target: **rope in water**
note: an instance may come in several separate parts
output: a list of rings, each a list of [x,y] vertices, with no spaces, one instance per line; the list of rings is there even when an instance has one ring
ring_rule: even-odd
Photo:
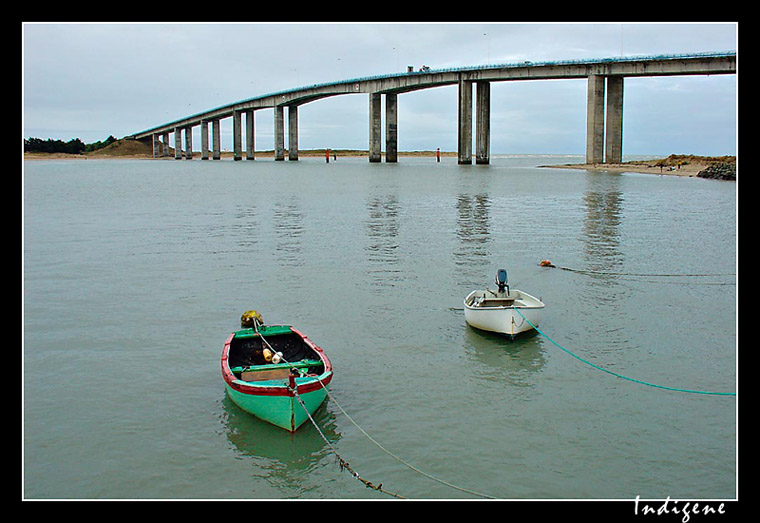
[[[474,495],[490,499],[496,499],[490,496],[457,486],[453,484],[424,472],[391,452],[384,447],[371,436],[358,424],[353,419],[334,398],[318,376],[317,379],[329,398],[357,429],[374,444],[381,450],[412,470],[428,478],[460,491]],[[347,469],[357,479],[362,482],[369,488],[374,489],[401,499],[407,499],[402,496],[383,489],[381,483],[377,486],[366,480],[360,477],[338,453],[325,436],[309,413],[306,407],[298,395],[296,390],[294,394],[305,411],[309,419],[328,446],[336,456],[342,469]],[[299,369],[294,369],[302,374],[304,373]]]
[[[494,499],[490,496],[457,486],[453,484],[429,474],[417,468],[391,452],[385,448],[373,438],[349,416],[347,412],[339,405],[327,391],[330,398],[355,427],[366,437],[381,450],[407,467],[416,472],[430,479],[460,491],[485,498]]]
[[[565,348],[550,337],[527,319],[518,308],[514,308],[530,326],[542,335],[561,350],[582,362],[598,370],[602,371],[619,378],[640,384],[661,389],[679,392],[708,395],[736,396],[736,392],[717,392],[686,389],[659,385],[632,378],[623,375],[609,370],[599,366],[584,359]]]
[[[363,483],[368,487],[400,499],[406,499],[401,496],[383,489],[381,483],[377,485],[361,477],[337,451],[324,434],[301,399],[296,386],[293,388],[288,387],[304,410],[308,418],[326,444],[335,456],[341,470],[348,470],[353,477]],[[294,366],[282,356],[282,353],[276,352],[258,329],[259,323],[255,322],[256,331],[261,339],[273,353],[277,355],[281,361],[289,365],[292,373],[294,370],[302,376],[307,375],[304,371]],[[329,392],[327,388],[319,377],[316,378],[329,397]]]
[[[365,484],[365,486],[400,499],[407,499],[395,493],[390,492],[382,488],[382,483],[375,485],[371,482],[361,477],[337,451],[329,441],[312,417],[305,405],[298,394],[297,390],[293,390],[294,396],[298,401],[306,413],[310,421],[314,426],[319,434],[336,457],[341,470],[348,470],[354,478]]]
[[[474,495],[490,499],[496,499],[490,496],[460,487],[439,478],[437,478],[421,470],[389,451],[373,438],[358,424],[353,419],[334,398],[329,391],[320,378],[316,377],[327,396],[359,431],[381,450],[412,470],[428,478],[460,491]],[[348,470],[354,478],[362,482],[368,487],[400,499],[407,499],[398,494],[390,492],[382,488],[382,483],[375,485],[371,482],[363,478],[351,468],[349,464],[337,451],[332,445],[316,423],[298,394],[297,387],[293,390],[294,395],[306,413],[310,421],[335,456],[342,470]],[[303,376],[305,372],[292,366],[291,368]],[[290,363],[283,359],[282,359],[286,363]]]
[[[676,277],[690,278],[711,277],[717,277],[736,276],[736,273],[685,273],[681,274],[675,273],[647,273],[625,272],[601,271],[582,269],[577,269],[555,265],[547,260],[542,260],[539,264],[541,267],[556,268],[566,271],[580,274],[595,275],[618,276],[641,277],[671,278]],[[736,282],[709,282],[700,284],[704,285],[736,285]]]

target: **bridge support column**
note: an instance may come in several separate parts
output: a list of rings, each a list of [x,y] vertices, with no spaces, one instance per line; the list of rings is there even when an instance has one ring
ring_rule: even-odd
[[[476,164],[490,164],[490,83],[485,81],[477,82],[476,124]]]
[[[254,160],[255,141],[254,138],[254,111],[252,110],[245,111],[246,115],[246,160]]]
[[[187,160],[191,160],[193,158],[192,145],[192,128],[193,127],[189,126],[184,128],[185,140],[185,156]]]
[[[220,119],[212,120],[212,160],[220,160],[221,145],[220,132]]]
[[[588,77],[587,100],[587,125],[586,148],[586,163],[590,164],[603,163],[604,138],[604,114],[605,92],[605,77],[598,75],[591,75]]]
[[[157,158],[159,155],[159,142],[158,135],[153,133],[152,138],[152,148],[153,158]]]
[[[398,95],[394,93],[387,93],[385,96],[385,111],[386,123],[385,127],[386,141],[386,163],[397,163],[398,159],[398,142],[397,119],[397,107]]]
[[[274,106],[274,136],[275,140],[274,147],[274,157],[275,161],[284,161],[284,106]]]
[[[607,81],[606,128],[605,163],[622,163],[622,144],[623,110],[623,76],[608,76]]]
[[[381,105],[381,93],[370,93],[369,98],[369,161],[373,163],[381,161],[381,114],[382,110]]]
[[[459,82],[458,107],[458,164],[472,164],[472,81],[466,81],[460,77]]]
[[[209,160],[209,152],[208,129],[208,120],[202,120],[200,125],[201,133],[201,160]]]
[[[181,128],[174,128],[175,154],[175,159],[180,160],[182,156],[181,132],[182,132]]]
[[[240,161],[242,158],[242,154],[241,119],[241,112],[236,110],[237,111],[233,111],[233,159],[236,161]]]
[[[163,142],[162,157],[168,157],[170,153],[169,152],[169,134],[170,133],[166,132],[163,135]]]
[[[288,108],[288,160],[293,161],[298,161],[298,105],[290,105]]]

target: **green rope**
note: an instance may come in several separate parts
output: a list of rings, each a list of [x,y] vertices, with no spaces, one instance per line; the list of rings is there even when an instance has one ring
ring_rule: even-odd
[[[533,328],[561,350],[584,363],[596,369],[607,373],[619,378],[643,385],[672,391],[697,394],[712,395],[737,396],[735,392],[717,392],[694,390],[671,387],[654,384],[625,376],[601,367],[582,358],[565,348],[555,341],[527,319],[518,308],[514,308],[529,324]]]

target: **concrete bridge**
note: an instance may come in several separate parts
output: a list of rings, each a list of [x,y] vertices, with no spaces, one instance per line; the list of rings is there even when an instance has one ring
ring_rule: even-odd
[[[192,127],[201,126],[201,159],[209,159],[209,123],[212,131],[211,158],[220,159],[220,120],[231,117],[233,121],[233,152],[235,161],[243,159],[242,122],[245,114],[245,159],[254,160],[254,112],[261,109],[274,109],[275,160],[285,160],[284,108],[288,108],[288,160],[298,160],[298,106],[331,96],[364,93],[369,97],[369,162],[381,162],[382,96],[385,100],[385,162],[397,162],[397,96],[411,91],[458,84],[458,164],[472,164],[473,100],[473,84],[475,88],[475,163],[488,164],[490,160],[490,82],[551,79],[588,79],[586,149],[586,163],[618,163],[622,162],[623,85],[625,77],[736,74],[736,52],[713,52],[694,54],[641,56],[602,59],[520,63],[419,71],[361,78],[298,88],[260,96],[226,105],[139,132],[130,137],[140,140],[152,140],[154,157],[169,155],[169,134],[174,133],[175,159],[182,159],[182,133],[186,159],[192,159]]]

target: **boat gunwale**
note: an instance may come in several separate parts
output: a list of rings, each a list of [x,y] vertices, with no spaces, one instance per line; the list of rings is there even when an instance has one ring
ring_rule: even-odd
[[[546,305],[538,298],[518,289],[514,290],[535,301],[538,305],[508,305],[486,306],[479,306],[475,307],[468,304],[469,297],[478,292],[486,292],[479,290],[474,290],[467,295],[463,301],[465,308],[471,311],[505,310],[514,309],[543,309]]]
[[[222,353],[221,368],[223,378],[227,386],[241,393],[256,396],[287,396],[291,397],[295,395],[289,384],[275,384],[259,385],[253,382],[245,382],[236,378],[230,369],[228,360],[231,343],[237,333],[233,332],[226,339]],[[299,336],[308,347],[315,351],[324,366],[324,370],[319,376],[307,376],[308,382],[296,384],[296,393],[300,395],[313,392],[329,385],[333,375],[331,362],[323,350],[299,330],[289,326],[291,332]]]

